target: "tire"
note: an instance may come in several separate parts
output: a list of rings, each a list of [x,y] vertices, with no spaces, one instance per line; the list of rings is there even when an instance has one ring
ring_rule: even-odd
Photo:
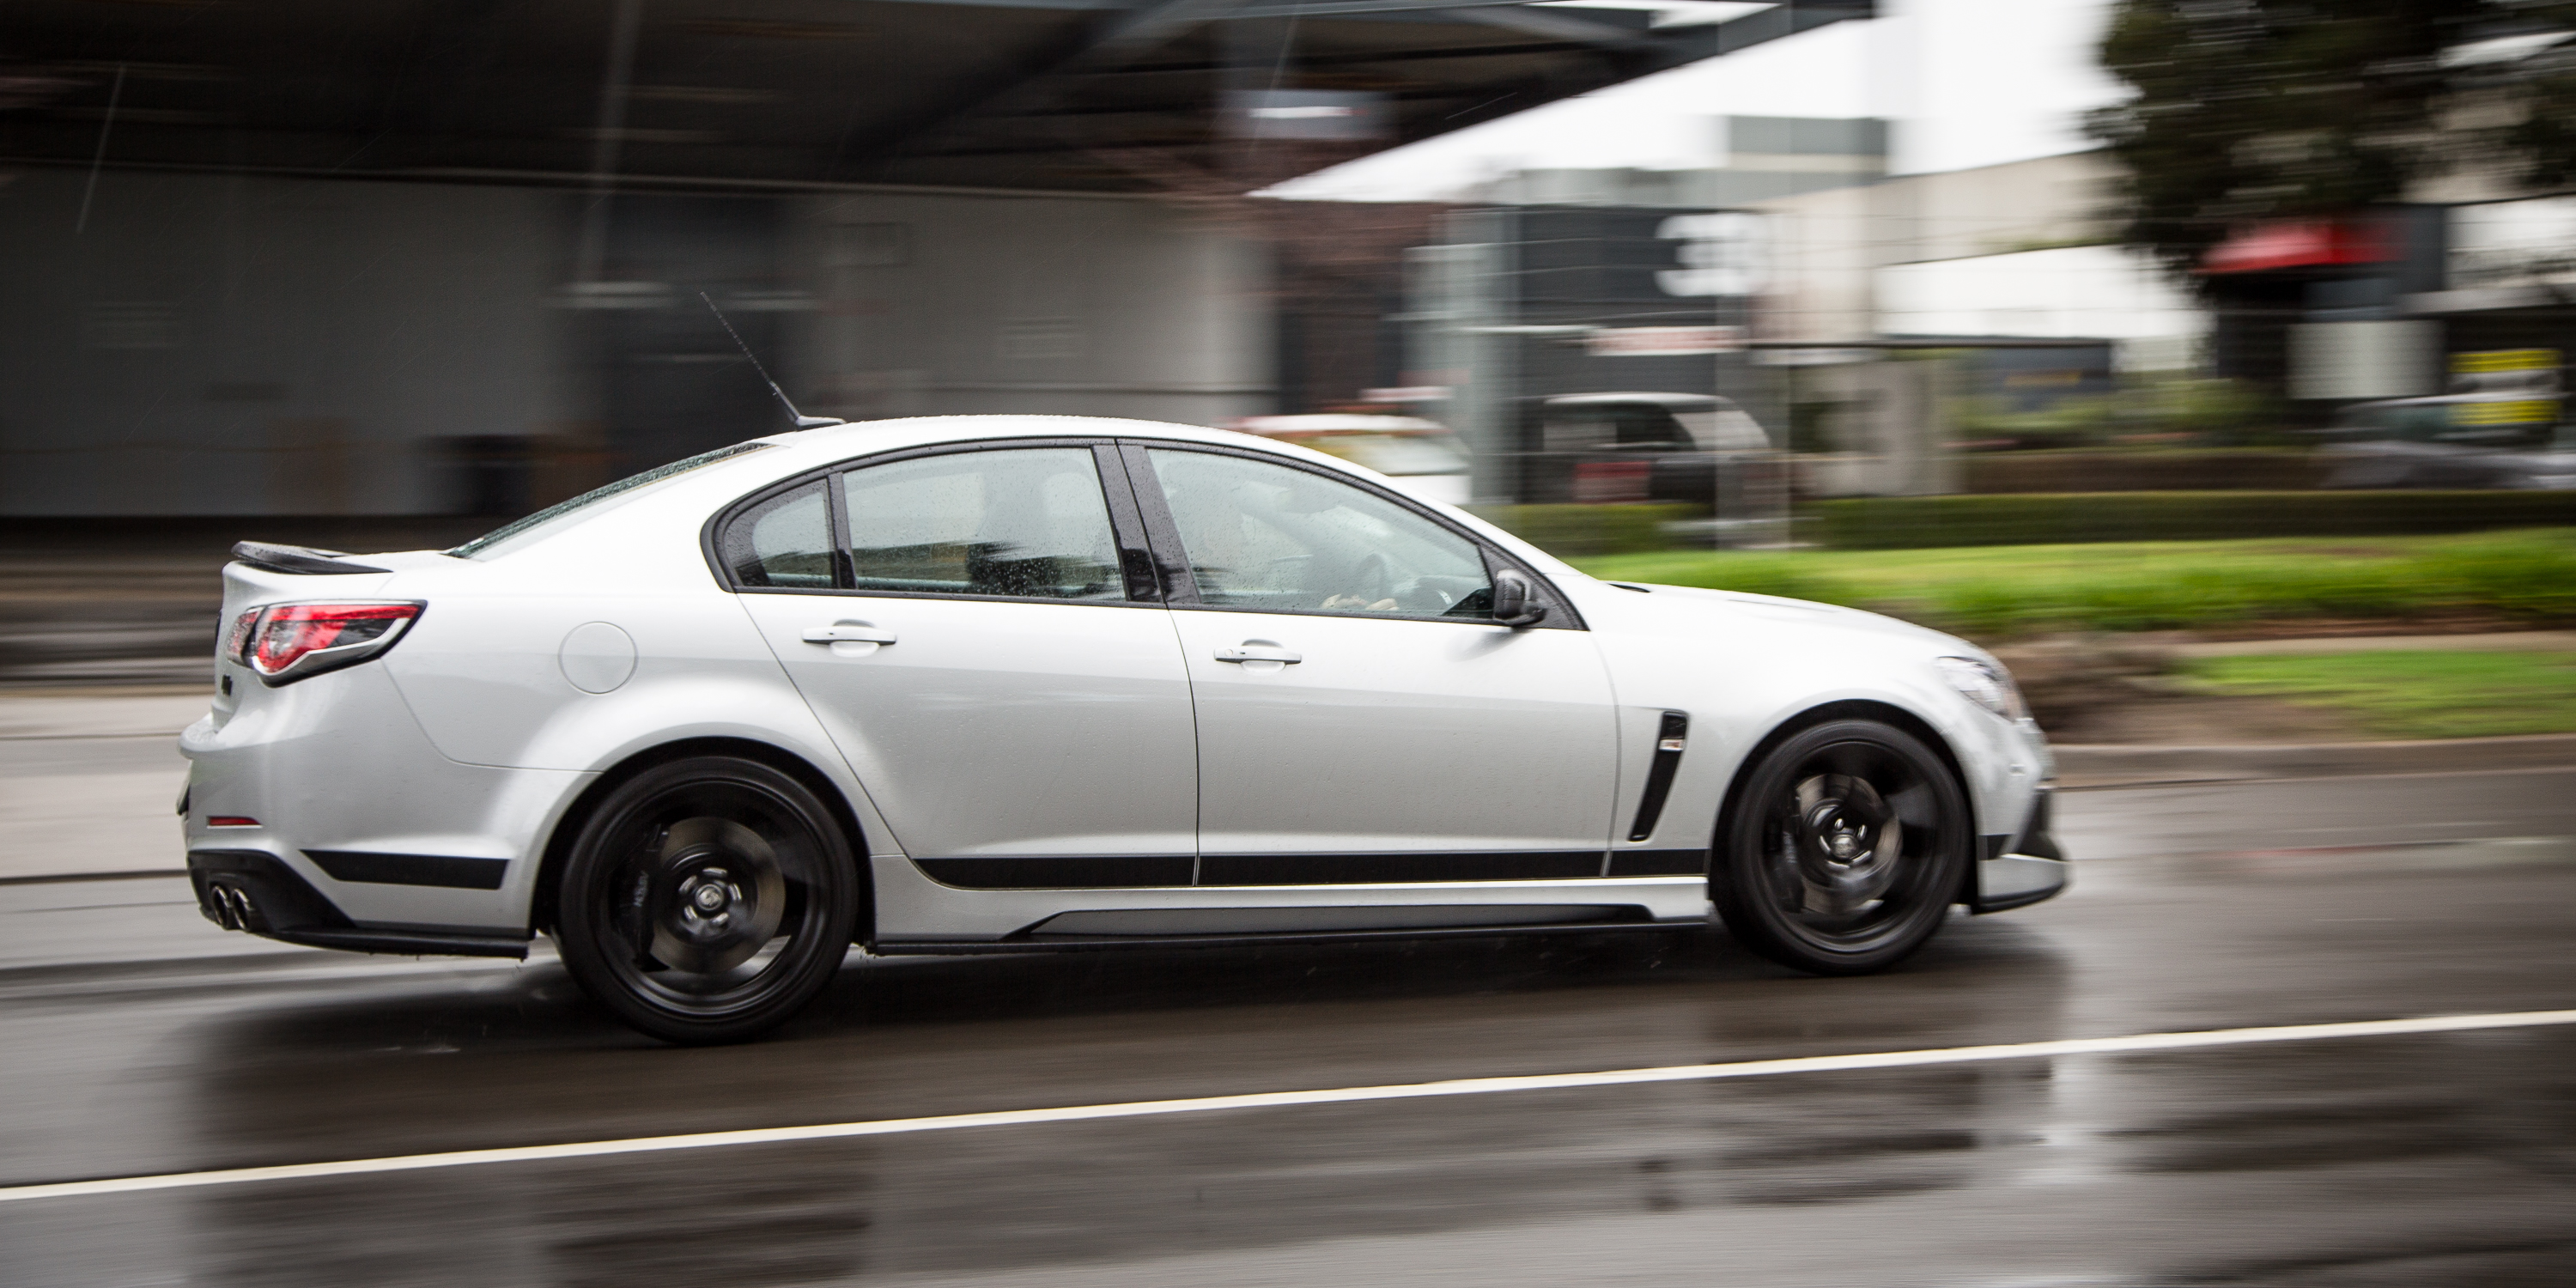
[[[754,760],[700,755],[649,768],[613,789],[581,825],[559,880],[555,935],[567,970],[588,995],[628,1025],[665,1042],[694,1045],[744,1041],[785,1022],[828,984],[846,956],[860,904],[859,867],[848,839],[821,798],[792,776]]]
[[[1973,833],[1965,793],[1947,764],[1917,737],[1881,722],[1853,719],[1824,722],[1788,736],[1752,769],[1727,817],[1712,878],[1712,900],[1725,927],[1751,950],[1778,964],[1820,975],[1853,975],[1883,970],[1915,952],[1938,931],[1967,874]]]

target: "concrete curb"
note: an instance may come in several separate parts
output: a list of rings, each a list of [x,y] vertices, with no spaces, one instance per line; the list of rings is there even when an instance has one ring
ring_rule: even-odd
[[[2053,748],[2061,785],[2072,789],[2125,785],[2426,772],[2465,772],[2576,766],[2576,734],[2551,734],[2453,739],[2278,745],[2061,745]]]

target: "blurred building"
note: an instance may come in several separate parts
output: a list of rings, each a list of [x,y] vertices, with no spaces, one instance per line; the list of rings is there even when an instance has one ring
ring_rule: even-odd
[[[1887,173],[1888,122],[1873,118],[1805,118],[1740,116],[1709,117],[1706,125],[1717,137],[1727,163],[1718,166],[1665,170],[1623,168],[1523,170],[1497,178],[1477,195],[1483,202],[1510,205],[1618,205],[1687,208],[1731,208],[1775,198],[1875,182]]]
[[[586,202],[550,188],[125,172],[102,175],[87,229],[70,236],[86,184],[77,170],[28,170],[0,191],[7,306],[0,310],[2,509],[11,514],[517,513],[637,468],[782,427],[783,412],[706,303],[710,299],[811,413],[850,417],[988,411],[1126,415],[1203,423],[1269,406],[1267,255],[1256,242],[1192,225],[1185,212],[1139,197],[922,194],[632,195],[610,201],[597,277],[581,280],[573,264]]]
[[[1976,169],[1908,176],[1757,201],[1771,253],[1758,325],[1763,337],[1831,342],[1868,339],[2100,339],[2108,349],[2107,364],[2066,349],[2047,359],[1995,349],[1979,357],[1978,391],[2019,401],[2050,387],[2080,396],[2103,393],[2110,371],[2181,372],[2236,379],[2286,401],[2295,415],[2317,420],[2350,401],[2442,393],[2471,354],[2576,351],[2576,197],[2517,195],[2487,174],[2448,175],[2413,201],[2357,210],[2342,218],[2251,222],[2213,249],[2182,283],[2147,254],[2118,245],[2109,216],[2117,169],[2102,153],[2077,153]]]
[[[1115,0],[656,0],[602,0],[497,10],[408,0],[372,5],[97,5],[86,0],[24,0],[0,49],[0,515],[516,512],[626,471],[779,427],[782,413],[699,297],[714,301],[810,413],[1045,411],[1213,421],[1274,409],[1281,384],[1275,237],[1241,218],[1239,194],[1292,173],[1872,11],[1870,0],[1747,6],[1719,22],[1658,29],[1645,12],[1422,0],[1123,4]]]
[[[1439,227],[1437,241],[1415,251],[1405,314],[1405,387],[1426,411],[1449,418],[1478,450],[1477,496],[1492,500],[1561,500],[1565,481],[1541,476],[1550,406],[1591,409],[1575,419],[1588,424],[1612,414],[1602,395],[1630,395],[1618,417],[1684,423],[1703,412],[1672,412],[1719,398],[1763,424],[1781,420],[1773,382],[1756,371],[1745,345],[1754,329],[1753,299],[1767,286],[1766,220],[1741,209],[1757,199],[1870,184],[1885,173],[1887,129],[1884,121],[1735,116],[1710,118],[1706,126],[1722,140],[1725,165],[1681,170],[1550,169],[1503,175],[1480,192],[1484,207],[1454,214]]]
[[[2013,338],[2098,337],[2115,343],[2121,367],[2150,370],[2180,368],[2192,364],[2212,322],[2204,307],[2148,257],[2115,244],[2106,212],[2116,171],[2099,153],[2078,153],[1958,171],[1917,175],[1752,203],[1767,219],[1771,261],[1761,323],[1768,337],[1829,342],[1884,337]]]
[[[1497,206],[1460,212],[1444,222],[1442,242],[1414,251],[1408,344],[1409,378],[1426,405],[1461,432],[1476,455],[1475,498],[1494,502],[1534,500],[1532,462],[1550,400],[1589,394],[1758,398],[1745,349],[1758,248],[1756,218],[1736,212],[1632,206]]]

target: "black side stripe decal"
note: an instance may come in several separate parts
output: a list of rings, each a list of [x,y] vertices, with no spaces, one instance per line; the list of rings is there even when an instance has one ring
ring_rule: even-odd
[[[1034,856],[915,858],[915,864],[933,879],[950,886],[974,889],[1189,887],[1195,862],[1191,855],[1121,856]]]
[[[1211,854],[1200,857],[1200,886],[1363,884],[1462,881],[1565,880],[1597,877],[1603,867],[1601,850],[1562,851],[1275,854],[1271,855]]]
[[[1606,876],[1612,877],[1687,876],[1704,875],[1708,868],[1710,851],[1704,849],[1636,849],[1611,852]]]
[[[501,889],[510,861],[501,859],[363,852],[307,850],[303,853],[334,880],[344,882],[493,890]]]
[[[1628,849],[1605,853],[1599,850],[1558,851],[1262,854],[1211,854],[1195,860],[1199,887],[1409,883],[1467,881],[1561,881],[1619,877],[1697,875],[1707,870],[1706,849]],[[933,857],[912,859],[922,872],[946,885],[971,889],[1183,888],[1192,886],[1192,856],[1120,856]]]
[[[1670,790],[1686,744],[1688,718],[1685,713],[1666,711],[1661,717],[1655,749],[1636,816],[1627,838],[1631,842],[1644,841],[1652,835]]]

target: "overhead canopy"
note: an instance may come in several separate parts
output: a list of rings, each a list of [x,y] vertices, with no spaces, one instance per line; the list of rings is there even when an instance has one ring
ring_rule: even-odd
[[[1042,190],[1131,190],[1151,185],[1114,155],[1144,149],[1222,170],[1226,95],[1318,90],[1373,95],[1367,149],[1415,140],[1835,21],[1872,16],[1873,0],[1675,4],[1702,21],[1655,25],[1658,13],[1617,0],[1514,4],[1429,0],[741,0],[147,0],[15,0],[0,55],[0,163],[165,167],[474,181],[583,183],[613,172],[620,184],[722,189],[888,183]],[[1276,113],[1291,119],[1333,111],[1302,100]]]

